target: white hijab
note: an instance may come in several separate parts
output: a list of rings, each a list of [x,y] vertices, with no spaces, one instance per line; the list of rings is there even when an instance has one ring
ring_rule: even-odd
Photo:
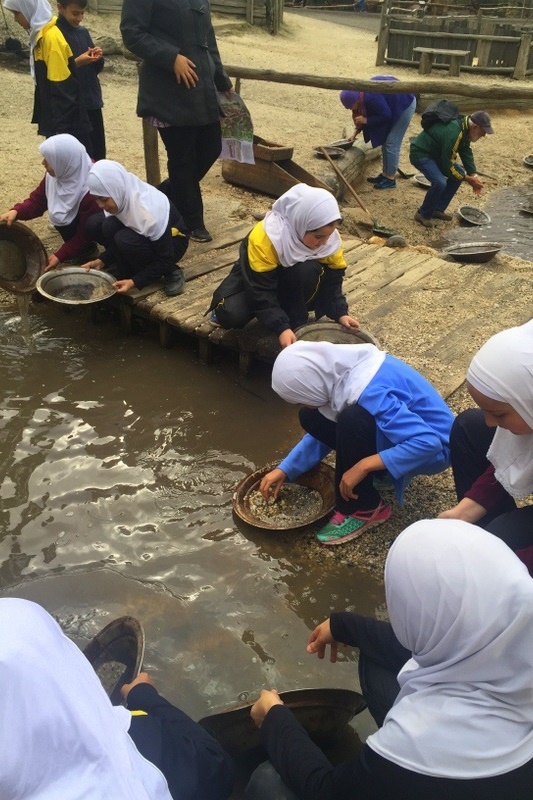
[[[478,391],[492,399],[510,404],[533,430],[533,321],[504,331],[490,338],[475,355],[468,370],[467,379]],[[498,427],[486,457],[494,465],[496,478],[513,497],[525,497],[533,492],[533,434],[518,435]]]
[[[92,161],[83,145],[73,136],[69,134],[59,134],[50,137],[40,144],[38,149],[55,173],[55,178],[47,173],[45,177],[45,189],[50,220],[54,225],[63,226],[67,225],[76,218],[82,198],[89,192],[88,176]]]
[[[287,402],[301,404],[317,408],[326,418],[335,421],[340,413],[346,406],[355,403],[377,372],[385,359],[386,353],[372,344],[354,345],[333,344],[328,342],[313,342],[299,341],[281,351],[274,364],[272,375],[272,389]]]
[[[34,58],[33,53],[40,31],[53,19],[53,12],[49,0],[4,0],[3,6],[10,11],[18,11],[28,20],[30,27],[30,68],[32,76],[35,77]]]
[[[500,539],[469,523],[450,519],[423,520],[408,527],[395,541],[388,554],[385,569],[386,598],[392,627],[401,644],[413,653],[398,675],[401,690],[381,729],[367,739],[368,746],[391,762],[423,775],[461,779],[481,778],[504,774],[526,764],[533,756],[533,582],[525,566]]]
[[[303,244],[302,240],[306,233],[337,221],[341,216],[337,201],[331,193],[324,189],[311,187],[302,183],[291,188],[275,201],[272,207],[263,220],[263,227],[277,254],[281,266],[289,267],[307,260],[324,258],[337,252],[341,246],[341,237],[336,229],[322,246],[316,249],[310,249]]]
[[[109,160],[100,160],[91,167],[88,180],[90,192],[96,197],[111,197],[118,206],[118,212],[115,216],[128,228],[153,241],[159,240],[167,228],[169,221],[170,204],[167,197],[160,191],[126,170],[120,163]]]
[[[139,753],[127,732],[132,717],[125,708],[112,706],[93,669],[81,651],[63,633],[51,616],[37,604],[22,599],[4,598],[0,600],[0,679],[2,690],[0,709],[0,797],[4,800],[23,798],[27,800],[110,800],[172,800],[163,774]]]

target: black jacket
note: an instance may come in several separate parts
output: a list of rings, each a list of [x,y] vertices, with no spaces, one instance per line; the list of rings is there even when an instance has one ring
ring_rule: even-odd
[[[137,114],[141,117],[154,116],[161,121],[176,126],[200,126],[215,123],[221,118],[216,91],[227,91],[232,85],[222,66],[210,17],[208,0],[124,0],[122,8],[121,32],[125,46],[143,60],[139,76],[139,88]],[[194,63],[199,79],[196,87],[188,89],[183,83],[178,84],[173,68],[177,54],[185,55]]]
[[[98,77],[104,66],[104,57],[95,62],[81,67],[77,66],[77,75],[82,99],[86,108],[90,110],[99,109],[103,107],[102,91]],[[88,48],[95,46],[87,27],[80,25],[74,28],[63,16],[59,15],[56,23],[70,46],[75,59],[86,52]]]

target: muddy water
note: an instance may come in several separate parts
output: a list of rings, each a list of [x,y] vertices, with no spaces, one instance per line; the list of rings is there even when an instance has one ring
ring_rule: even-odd
[[[0,313],[0,364],[4,389],[0,409],[0,593],[37,600],[58,617],[66,632],[82,645],[114,617],[129,613],[141,619],[148,637],[145,664],[163,693],[195,718],[250,697],[267,685],[281,690],[307,686],[354,686],[355,659],[351,652],[336,666],[305,655],[307,632],[334,608],[349,608],[372,614],[383,611],[383,589],[358,571],[327,556],[308,558],[301,533],[272,534],[237,525],[231,510],[232,487],[251,470],[283,454],[299,437],[295,410],[280,401],[269,388],[268,369],[259,367],[253,380],[240,377],[233,356],[207,367],[200,365],[189,342],[167,352],[148,334],[122,338],[115,321],[91,325],[86,311],[69,313],[51,304],[31,306],[28,336],[15,309]],[[359,723],[364,736],[373,726],[363,714]]]
[[[527,213],[528,208],[533,212],[533,188],[526,186],[516,186],[492,192],[483,208],[491,217],[491,224],[481,226],[459,225],[451,231],[449,239],[445,244],[485,241],[498,242],[503,245],[502,251],[508,254],[528,260],[533,259],[533,213]]]

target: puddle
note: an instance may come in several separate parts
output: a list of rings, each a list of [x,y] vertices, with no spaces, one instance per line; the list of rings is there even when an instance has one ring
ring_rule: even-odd
[[[526,214],[523,209],[533,208],[533,188],[528,186],[516,186],[492,192],[483,208],[491,217],[491,224],[479,226],[457,225],[449,234],[449,238],[436,242],[432,245],[437,248],[457,243],[485,241],[496,242],[503,244],[502,252],[527,260],[533,260],[533,214]]]
[[[238,374],[237,359],[230,354],[208,367],[198,364],[192,345],[164,351],[152,336],[121,337],[115,321],[94,326],[84,311],[65,312],[56,306],[41,304],[31,309],[28,337],[12,313],[0,313],[0,364],[4,389],[0,404],[0,593],[34,599],[56,615],[67,632],[82,646],[111,619],[128,614],[138,617],[146,628],[146,666],[162,692],[196,719],[248,697],[253,698],[266,685],[281,690],[318,686],[356,688],[356,654],[349,650],[335,666],[305,654],[308,632],[335,608],[383,616],[383,587],[355,569],[328,557],[310,559],[302,545],[310,531],[275,534],[235,523],[232,512],[232,489],[246,474],[284,454],[300,438],[296,410],[278,399],[269,387],[269,369],[259,364],[252,380]],[[362,737],[375,728],[366,712],[357,721]]]

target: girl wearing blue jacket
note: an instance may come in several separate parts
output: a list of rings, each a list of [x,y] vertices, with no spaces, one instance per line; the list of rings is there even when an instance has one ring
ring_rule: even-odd
[[[416,99],[414,94],[387,94],[376,92],[362,92],[343,90],[340,94],[340,99],[345,108],[351,110],[355,128],[355,135],[362,130],[364,142],[371,142],[372,147],[382,146],[383,169],[378,176],[366,179],[377,189],[391,189],[396,187],[395,176],[398,168],[401,145],[416,108]],[[377,81],[398,81],[393,76],[376,76],[371,79]]]
[[[285,480],[293,480],[316,465],[332,450],[336,450],[336,508],[328,523],[317,533],[317,540],[324,545],[336,545],[360,536],[365,530],[387,520],[392,511],[381,498],[374,479],[391,478],[400,504],[406,486],[416,474],[436,474],[447,468],[450,460],[449,436],[454,416],[433,386],[412,367],[372,345],[345,345],[301,341],[282,351],[275,361],[271,387],[287,402],[303,404],[299,414],[300,424],[307,433],[283,461],[263,478],[260,489],[265,498],[277,498]]]

